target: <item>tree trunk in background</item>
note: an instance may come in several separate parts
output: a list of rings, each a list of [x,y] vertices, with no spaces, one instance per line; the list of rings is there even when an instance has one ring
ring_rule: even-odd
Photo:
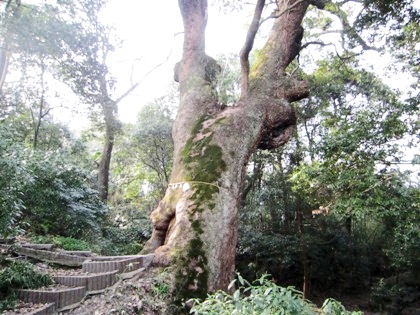
[[[119,124],[118,120],[116,116],[117,110],[117,103],[109,99],[102,104],[103,115],[105,123],[105,139],[98,170],[98,186],[99,196],[100,200],[106,203],[108,198],[109,188],[109,183],[110,165],[115,136],[119,129]]]
[[[9,60],[9,57],[7,52],[8,48],[8,46],[6,43],[5,46],[2,48],[0,48],[0,93],[2,93],[3,84],[4,84],[7,72]]]
[[[114,134],[106,134],[105,138],[105,142],[103,148],[99,165],[98,174],[98,186],[99,196],[100,200],[106,203],[108,198],[109,184],[109,173],[110,165],[112,154],[114,139]]]
[[[306,299],[308,298],[310,291],[310,267],[308,259],[308,253],[307,246],[306,242],[304,238],[304,220],[302,208],[302,201],[300,197],[301,196],[297,196],[296,205],[297,232],[297,237],[298,235],[301,251],[301,255],[303,270],[303,282],[302,286],[303,298]]]
[[[292,133],[297,118],[289,103],[303,98],[308,94],[306,83],[285,75],[285,69],[298,53],[303,32],[301,22],[308,6],[306,2],[289,0],[289,5],[298,2],[294,8],[277,19],[267,42],[249,76],[249,88],[238,103],[234,106],[225,108],[219,105],[212,83],[219,69],[214,59],[205,54],[204,35],[207,19],[207,0],[178,0],[184,24],[184,43],[182,60],[176,68],[175,78],[180,82],[180,104],[173,130],[174,147],[174,163],[170,182],[165,195],[152,215],[153,233],[143,252],[155,252],[155,264],[165,266],[173,265],[173,288],[178,300],[195,296],[204,297],[209,290],[226,289],[234,274],[237,237],[238,208],[245,169],[250,155],[258,148],[269,149],[277,147],[287,142]]]
[[[36,149],[38,144],[39,136],[43,119],[49,114],[51,108],[47,108],[47,104],[45,96],[46,91],[45,82],[45,66],[43,61],[41,61],[41,70],[40,79],[41,93],[40,97],[39,106],[37,109],[37,113],[31,108],[31,114],[33,127],[34,131],[33,144],[33,149]]]
[[[2,94],[2,90],[8,70],[10,54],[10,49],[11,35],[9,30],[8,32],[7,24],[4,33],[4,37],[0,44],[0,95]],[[5,9],[4,15],[6,15],[9,10],[13,10],[12,19],[16,19],[20,16],[21,10],[21,0],[15,0],[16,8],[10,9],[11,3],[12,5],[12,0],[8,0]]]

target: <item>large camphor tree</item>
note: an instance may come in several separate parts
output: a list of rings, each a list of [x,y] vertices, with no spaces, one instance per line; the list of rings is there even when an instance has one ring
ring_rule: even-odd
[[[245,42],[240,54],[242,75],[241,80],[241,97],[233,107],[220,104],[214,86],[220,68],[215,60],[205,53],[205,32],[207,20],[207,0],[178,0],[184,26],[184,43],[182,60],[175,66],[175,80],[179,82],[180,92],[180,104],[173,128],[174,150],[174,161],[170,181],[164,197],[152,215],[153,235],[144,248],[143,253],[155,252],[154,264],[164,266],[172,266],[173,284],[179,298],[205,296],[206,292],[218,289],[226,289],[234,274],[237,233],[238,210],[243,180],[249,157],[256,149],[273,149],[286,143],[291,136],[296,122],[296,117],[291,103],[309,96],[309,84],[296,76],[288,74],[286,69],[298,55],[302,46],[303,30],[302,21],[311,4],[319,9],[327,9],[338,16],[347,35],[364,49],[371,48],[357,35],[339,6],[350,1],[280,0],[276,2],[277,8],[273,13],[274,23],[266,43],[251,68],[249,61],[249,55],[262,18],[262,12],[266,4],[264,0],[258,0]]]

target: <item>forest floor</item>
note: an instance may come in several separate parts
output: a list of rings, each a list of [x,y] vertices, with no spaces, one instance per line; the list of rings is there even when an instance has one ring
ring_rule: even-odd
[[[77,308],[60,313],[60,315],[101,315],[106,314],[133,315],[137,314],[152,315],[163,315],[166,309],[165,298],[166,291],[156,279],[160,279],[154,270],[149,271],[131,279],[120,281],[102,293],[97,295],[87,296]]]
[[[322,307],[322,305],[326,298],[331,297],[342,303],[346,310],[353,311],[362,311],[364,315],[420,315],[420,300],[414,301],[416,302],[410,304],[409,307],[399,311],[391,308],[392,305],[385,305],[387,310],[381,311],[373,311],[371,307],[371,302],[370,291],[367,289],[358,292],[352,293],[342,294],[338,296],[331,294],[327,296],[321,293],[319,297],[308,298],[320,308]]]
[[[118,282],[100,294],[88,296],[82,301],[78,307],[58,314],[63,315],[134,315],[138,314],[149,315],[161,315],[165,314],[167,310],[167,306],[165,302],[168,291],[161,280],[161,271],[150,269],[150,270],[134,278]],[[335,298],[345,306],[347,310],[362,311],[364,315],[375,315],[390,314],[386,312],[376,312],[369,310],[369,292],[358,292],[357,294],[343,295]],[[420,314],[420,305],[415,305],[401,313],[395,314],[414,315]],[[315,297],[310,300],[320,308],[325,298],[323,297]]]
[[[123,315],[133,315],[137,314],[152,315],[162,315],[167,313],[167,300],[169,293],[169,289],[165,283],[165,279],[168,275],[164,270],[151,268],[137,275],[130,279],[120,280],[111,287],[108,288],[102,293],[95,295],[86,296],[79,306],[71,310],[59,313],[62,315],[110,315],[114,314]],[[308,298],[320,308],[327,297],[332,297],[339,301],[345,306],[347,310],[356,311],[361,311],[366,315],[392,314],[387,312],[374,312],[370,310],[370,293],[366,290],[361,290],[350,294],[341,294],[337,296],[323,292],[316,292],[316,297]],[[60,269],[50,267],[48,264],[40,262],[37,263],[33,262],[34,267],[41,272],[52,274],[62,273],[65,272],[71,275],[79,271],[70,268]],[[415,315],[420,314],[420,294],[418,294],[416,302],[402,312],[391,313],[401,315]],[[22,304],[22,312],[16,311],[8,312],[3,314],[28,314],[35,308],[35,304],[24,308]]]
[[[69,311],[60,313],[60,315],[101,315],[105,314],[132,315],[138,314],[151,315],[164,315],[167,307],[164,300],[166,296],[164,290],[159,289],[159,282],[155,281],[159,276],[154,270],[137,278],[116,283],[112,288],[107,289],[104,293],[88,297],[81,303],[79,307]],[[355,295],[341,296],[340,300],[347,310],[361,310],[364,315],[376,315],[387,314],[384,312],[375,312],[369,311],[369,296],[367,292]],[[313,302],[319,307],[321,307],[324,299],[314,299]],[[417,313],[406,313],[409,314],[419,314]]]
[[[112,288],[107,289],[104,293],[86,298],[79,307],[67,312],[60,313],[60,315],[91,315],[116,314],[133,315],[137,314],[152,315],[160,315],[165,314],[167,306],[165,303],[166,292],[161,286],[161,282],[158,280],[160,276],[158,271],[151,270],[140,277],[116,283]],[[385,312],[374,312],[369,310],[369,292],[361,292],[353,295],[343,295],[336,298],[345,306],[347,310],[362,311],[364,315],[375,315],[388,314]],[[313,301],[320,309],[325,298],[314,298]],[[417,308],[415,312],[408,312],[403,314],[412,315],[419,314]]]

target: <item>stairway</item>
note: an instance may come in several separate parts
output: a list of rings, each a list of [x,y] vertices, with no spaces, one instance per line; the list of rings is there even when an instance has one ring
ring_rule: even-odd
[[[33,290],[31,289],[21,289],[17,291],[18,298],[26,303],[42,304],[43,306],[31,312],[30,315],[52,315],[57,313],[75,308],[88,296],[104,292],[108,288],[117,284],[117,282],[132,278],[141,274],[152,262],[154,255],[105,256],[95,256],[91,252],[83,251],[54,251],[50,244],[25,244],[9,248],[14,252],[20,255],[36,259],[45,262],[74,267],[80,272],[71,275],[65,274],[56,274],[52,276],[57,287]]]

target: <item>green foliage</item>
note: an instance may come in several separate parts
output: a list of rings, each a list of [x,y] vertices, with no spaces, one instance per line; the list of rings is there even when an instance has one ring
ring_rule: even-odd
[[[240,90],[240,67],[239,60],[236,55],[222,55],[217,58],[219,63],[221,67],[221,70],[216,79],[216,89],[219,103],[227,105],[231,105],[235,103],[239,98]]]
[[[68,85],[74,92],[78,96],[86,103],[93,107],[97,106],[101,108],[103,118],[110,113],[116,120],[116,104],[111,99],[110,95],[113,90],[115,82],[115,78],[109,78],[110,73],[106,61],[107,57],[115,49],[110,39],[112,28],[105,25],[99,22],[99,16],[103,8],[107,2],[103,0],[84,0],[82,1],[61,1],[59,8],[62,18],[67,21],[65,32],[62,32],[63,37],[60,38],[64,49],[62,60],[65,61],[58,64],[55,70],[54,74]],[[72,19],[64,18],[71,15]],[[111,121],[105,121],[107,125]],[[118,127],[109,125],[107,127]],[[94,115],[94,111],[90,112]],[[105,120],[111,117],[110,115]]]
[[[396,176],[392,165],[401,161],[402,155],[398,142],[406,141],[417,132],[416,118],[418,107],[408,102],[400,102],[398,94],[383,84],[379,79],[369,72],[345,65],[337,59],[323,61],[313,75],[314,87],[320,94],[316,99],[308,101],[321,117],[322,121],[313,132],[322,135],[322,139],[312,146],[311,161],[297,167],[291,179],[294,191],[309,198],[307,202],[316,205],[334,204],[334,210],[343,214],[351,214],[356,216],[369,213],[378,213],[384,208],[399,207],[395,199],[389,199],[390,194],[398,198],[399,190],[397,180],[402,175]],[[301,117],[304,121],[321,119],[305,115],[305,108]],[[347,99],[351,94],[358,102],[348,102]]]
[[[37,234],[51,234],[76,237],[84,237],[88,238],[99,231],[100,218],[104,213],[105,209],[103,205],[98,199],[96,191],[91,188],[91,180],[89,172],[80,166],[80,151],[74,152],[71,146],[60,150],[46,151],[34,151],[27,149],[17,141],[19,134],[11,129],[7,130],[0,126],[0,148],[2,152],[0,159],[1,168],[0,187],[0,199],[2,203],[0,215],[0,233],[4,235],[21,231],[20,229],[29,230]]]
[[[150,222],[145,218],[142,220],[137,220],[125,226],[120,226],[109,224],[103,227],[103,237],[98,244],[101,254],[106,255],[131,255],[138,254],[142,248],[144,243],[151,235],[151,229]]]
[[[364,0],[365,10],[361,16],[359,16],[356,24],[359,31],[360,31],[366,28],[372,28],[376,30],[386,25],[395,31],[403,27],[406,22],[418,23],[420,19],[420,15],[412,0]],[[388,23],[392,24],[391,28]]]
[[[363,313],[361,312],[355,312],[347,311],[343,305],[340,302],[330,298],[325,300],[322,306],[322,314],[329,315],[363,315]]]
[[[300,286],[303,278],[303,256],[310,267],[310,281],[313,292],[318,291],[335,293],[340,292],[350,292],[356,288],[364,288],[368,285],[366,281],[372,273],[376,265],[384,259],[384,255],[379,252],[372,255],[372,247],[369,241],[365,239],[365,235],[361,236],[352,236],[338,228],[342,223],[338,220],[331,218],[323,220],[317,219],[319,225],[306,223],[304,235],[299,238],[296,234],[274,233],[269,231],[262,233],[254,230],[250,227],[240,227],[237,254],[237,270],[249,279],[255,279],[266,272],[270,273],[275,281],[284,285]]]
[[[87,242],[83,240],[70,237],[56,236],[44,235],[46,236],[32,236],[30,237],[31,241],[32,242],[36,244],[46,244],[51,243],[58,247],[59,248],[66,250],[72,250],[79,251],[89,250],[91,249],[91,245]]]
[[[371,309],[376,311],[385,312],[391,314],[403,314],[405,309],[411,306],[418,298],[418,294],[420,287],[420,283],[414,274],[408,272],[395,276],[389,277],[385,279],[380,277],[379,281],[372,287],[369,303]]]
[[[283,288],[276,285],[268,279],[267,274],[261,277],[252,284],[247,281],[238,274],[239,288],[234,291],[232,295],[223,291],[219,291],[213,294],[208,296],[206,300],[200,301],[196,299],[191,301],[194,303],[190,313],[198,315],[203,314],[215,314],[228,315],[233,314],[256,315],[283,314],[309,315],[316,314],[314,307],[303,299],[300,292],[292,288]],[[229,288],[232,288],[235,284],[236,280],[230,284]]]
[[[268,275],[264,275],[251,284],[238,274],[238,279],[233,281],[229,286],[230,290],[234,287],[235,283],[239,283],[239,287],[230,294],[223,291],[219,291],[209,296],[203,301],[196,299],[190,300],[193,304],[190,313],[198,315],[213,314],[229,315],[231,314],[254,315],[270,315],[275,314],[302,315],[306,314],[311,315],[319,314],[315,306],[308,301],[303,299],[301,292],[298,291],[291,287],[283,288],[278,286],[268,279]],[[328,315],[358,315],[363,314],[360,312],[349,312],[338,302],[332,299],[328,299],[324,303],[321,314]]]
[[[33,269],[32,265],[28,263],[19,261],[14,261],[4,269],[1,271],[0,278],[1,287],[1,292],[10,292],[11,289],[21,288],[24,289],[33,289],[52,284],[52,279],[46,274],[41,274],[37,272]]]
[[[118,189],[113,193],[112,201],[114,205],[120,207],[125,204],[135,206],[148,215],[157,202],[162,196],[168,183],[172,165],[173,143],[172,137],[173,111],[171,107],[174,101],[175,93],[172,89],[166,96],[156,100],[152,103],[143,107],[139,114],[135,125],[125,125],[123,134],[116,140],[113,158],[111,166],[113,170],[113,181]]]
[[[241,224],[238,242],[237,269],[251,279],[269,271],[277,282],[286,285],[301,286],[304,276],[312,292],[350,293],[356,289],[360,290],[369,288],[368,278],[380,275],[407,272],[418,275],[419,214],[418,187],[410,183],[414,176],[398,170],[398,163],[407,163],[410,157],[404,156],[406,147],[414,147],[418,142],[418,103],[415,98],[404,101],[400,93],[386,86],[372,73],[361,68],[354,59],[331,57],[320,62],[309,78],[314,95],[297,106],[299,125],[295,137],[284,148],[271,152],[262,151],[254,154],[247,172],[240,216]],[[330,210],[326,216],[313,217],[310,211],[323,208]],[[308,21],[317,25],[323,21]]]
[[[66,23],[59,19],[58,8],[59,7],[45,4],[21,4],[20,1],[10,1],[10,7],[6,10],[1,12],[1,20],[0,18],[2,37],[2,44],[10,50],[9,53],[20,53],[17,59],[24,60],[27,62],[36,63],[36,59],[41,55],[46,59],[51,56],[58,57],[61,55],[61,50],[63,47],[58,34],[62,35],[65,28]]]
[[[171,102],[173,105],[175,94],[174,90],[166,96],[156,100],[152,103],[142,108],[138,115],[136,127],[133,134],[134,138],[132,143],[137,149],[137,158],[150,172],[154,173],[157,178],[152,185],[163,184],[165,187],[169,180],[172,165],[173,145],[172,133],[173,119],[173,108],[171,108]],[[162,187],[158,187],[162,190]]]
[[[170,275],[167,271],[163,270],[163,271],[159,273],[155,278],[154,276],[153,289],[153,293],[159,298],[165,299],[169,296],[170,290],[169,279]]]
[[[385,282],[383,278],[381,278],[373,287],[371,292],[370,299],[370,307],[374,310],[380,311],[384,311],[386,307],[386,305],[390,303],[393,300],[397,293],[397,288],[395,285],[391,286],[385,284]]]
[[[308,253],[312,269],[319,278],[315,282],[327,288],[325,280],[330,277],[317,267],[327,264],[334,267],[335,280],[340,287],[342,282],[353,286],[362,284],[367,277],[376,273],[382,274],[386,271],[396,273],[409,271],[415,274],[419,271],[418,249],[419,238],[418,223],[419,217],[418,188],[411,185],[409,174],[400,172],[396,167],[404,158],[403,145],[411,146],[416,143],[418,104],[409,101],[403,102],[399,94],[386,86],[374,75],[351,64],[344,65],[342,61],[334,59],[329,61],[322,61],[312,77],[314,87],[319,93],[316,98],[308,100],[308,107],[303,107],[300,114],[310,151],[307,159],[296,167],[290,177],[293,191],[314,209],[324,205],[329,207],[329,217],[337,217],[339,226],[345,227],[349,235],[331,231],[325,234],[325,229],[331,229],[332,220],[317,219],[317,223],[321,223],[321,230],[316,231],[311,227],[305,227],[305,234],[317,243],[329,242],[330,237],[334,252],[324,252],[324,247],[310,245]]]
[[[24,201],[27,209],[24,213],[24,218],[31,226],[30,230],[36,234],[51,234],[72,237],[79,237],[83,236],[88,238],[99,232],[99,221],[105,210],[104,206],[98,199],[96,190],[92,189],[89,184],[89,176],[84,170],[80,168],[65,154],[56,151],[43,153],[39,152],[35,152],[30,155],[28,166],[31,172],[36,178],[33,184],[26,187]],[[30,224],[36,219],[38,224]]]
[[[34,289],[52,284],[53,282],[49,275],[40,273],[34,270],[31,264],[19,261],[15,261],[11,262],[7,262],[0,272],[0,297],[2,301],[0,304],[0,311],[8,309],[13,309],[14,296],[13,291],[15,289]]]
[[[284,235],[276,233],[272,233],[268,232],[264,233],[256,231],[250,226],[241,226],[239,229],[237,253],[237,262],[236,266],[239,272],[244,275],[247,279],[256,279],[265,273],[269,273],[280,283],[286,283],[299,285],[299,281],[295,282],[295,278],[300,278],[301,272],[296,270],[296,266],[300,266],[299,241],[295,235]]]
[[[420,202],[420,189],[417,187],[411,187],[403,189],[402,187],[398,202],[400,206],[399,211],[390,211],[386,213],[384,219],[388,229],[389,236],[391,240],[384,248],[387,255],[390,258],[391,264],[398,272],[412,271],[413,274],[420,274],[420,258],[418,254],[420,251]]]
[[[34,182],[34,176],[29,170],[26,164],[27,151],[18,143],[13,142],[14,134],[12,131],[5,128],[0,123],[0,211],[0,234],[6,237],[11,234],[19,233],[18,223],[22,215],[25,208],[24,198],[24,194],[26,186]]]

